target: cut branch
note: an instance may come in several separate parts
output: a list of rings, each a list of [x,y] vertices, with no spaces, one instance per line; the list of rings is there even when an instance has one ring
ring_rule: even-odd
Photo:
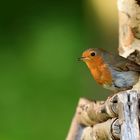
[[[92,101],[82,98],[79,101],[76,111],[75,115],[71,124],[71,125],[68,136],[67,135],[67,140],[79,140],[79,136],[80,137],[83,130],[85,131],[83,132],[87,131],[83,129],[86,127],[84,126],[92,126],[98,123],[108,120],[110,118],[117,116],[116,111],[116,102],[115,104],[116,97],[114,96],[111,97],[113,98],[108,98],[106,102],[102,101],[97,101],[99,102],[93,101]],[[95,126],[94,129],[96,128]]]

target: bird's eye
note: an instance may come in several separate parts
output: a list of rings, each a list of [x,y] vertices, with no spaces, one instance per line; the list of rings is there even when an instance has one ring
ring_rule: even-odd
[[[91,54],[91,56],[95,56],[95,52],[91,52],[90,56]]]

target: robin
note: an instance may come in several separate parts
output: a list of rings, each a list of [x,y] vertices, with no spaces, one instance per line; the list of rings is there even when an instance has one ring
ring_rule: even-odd
[[[115,93],[121,91],[125,90],[132,89],[134,84],[135,85],[138,82],[139,78],[140,69],[140,65],[139,65],[134,62],[127,59],[116,54],[113,54],[104,50],[105,49],[95,48],[91,48],[83,52],[82,57],[79,59],[85,62],[89,69],[92,75],[98,84],[102,85],[103,87],[112,91]]]

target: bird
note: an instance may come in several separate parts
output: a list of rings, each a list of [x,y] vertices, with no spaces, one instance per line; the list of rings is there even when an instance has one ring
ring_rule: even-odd
[[[140,65],[139,65],[132,61],[117,54],[114,54],[105,50],[101,48],[89,48],[83,52],[81,57],[78,59],[80,60],[84,62],[85,62],[91,73],[96,82],[105,88],[111,91],[113,91],[113,93],[116,93],[121,91],[128,90],[132,89],[134,85],[138,82],[140,73]]]

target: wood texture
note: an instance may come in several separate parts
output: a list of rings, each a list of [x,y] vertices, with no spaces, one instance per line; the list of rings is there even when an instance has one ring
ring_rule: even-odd
[[[139,0],[118,0],[118,4],[119,18],[119,51],[120,55],[124,56],[125,57],[129,56],[132,53],[136,50],[139,50],[140,52],[140,4]]]
[[[138,91],[127,91],[127,92],[125,91],[124,93],[118,94],[118,98],[119,114],[119,122],[121,126],[121,140],[140,140],[139,125],[139,119],[138,121],[139,114],[139,110],[138,106],[139,100],[139,93],[136,92]]]
[[[90,139],[95,139],[95,138],[103,139],[107,138],[110,139],[112,138],[112,134],[110,131],[112,124],[116,118],[114,118],[113,117],[116,117],[117,115],[116,113],[118,112],[117,108],[116,99],[116,95],[115,95],[110,98],[109,98],[105,101],[93,101],[85,99],[86,98],[81,98],[79,101],[74,118],[73,118],[69,132],[67,137],[66,140],[80,140],[84,138],[84,140],[88,140],[90,136]],[[114,130],[114,135],[116,135]],[[116,128],[118,127],[113,127]],[[93,135],[90,135],[91,134]]]

